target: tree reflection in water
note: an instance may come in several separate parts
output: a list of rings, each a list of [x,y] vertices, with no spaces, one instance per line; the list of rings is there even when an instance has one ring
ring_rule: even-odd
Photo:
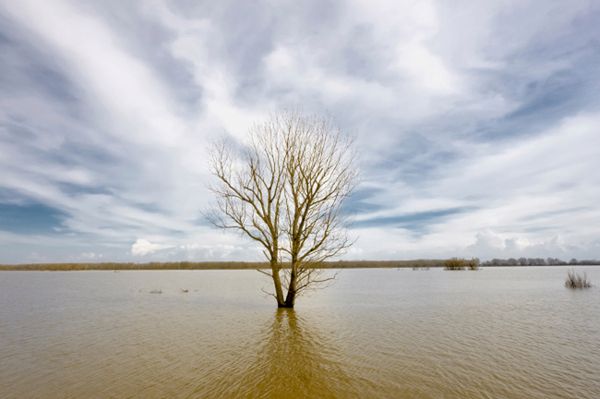
[[[250,360],[241,358],[239,362],[234,362],[221,370],[218,377],[198,388],[193,396],[210,397],[271,397],[275,398],[308,397],[330,398],[335,397],[358,397],[353,387],[353,379],[342,369],[341,364],[337,359],[337,350],[291,309],[277,309],[275,316],[265,327],[262,339],[256,349],[254,359]]]

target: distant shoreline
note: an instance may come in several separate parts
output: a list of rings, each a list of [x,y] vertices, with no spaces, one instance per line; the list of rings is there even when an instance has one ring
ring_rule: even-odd
[[[265,262],[160,262],[138,263],[50,263],[22,264],[0,265],[0,271],[74,271],[97,270],[207,270],[243,270],[266,269],[270,268],[269,264]],[[327,269],[350,268],[412,268],[443,267],[443,260],[414,260],[410,261],[346,261],[326,262],[320,265],[319,268]]]
[[[124,270],[243,270],[266,269],[270,268],[269,264],[264,262],[161,262],[139,263],[45,263],[0,265],[0,271],[101,271]],[[382,261],[339,261],[323,263],[318,267],[324,269],[348,269],[371,268],[411,268],[420,269],[444,267],[444,259],[420,259],[416,260]],[[480,267],[541,267],[546,266],[550,267],[559,266],[593,266],[593,264],[528,265],[484,265]]]

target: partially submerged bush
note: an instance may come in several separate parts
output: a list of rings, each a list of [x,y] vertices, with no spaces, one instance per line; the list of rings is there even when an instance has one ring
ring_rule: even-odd
[[[455,258],[448,259],[444,261],[444,266],[446,270],[463,270],[467,269],[472,270],[478,270],[480,262],[478,258],[473,258],[469,260],[463,258],[459,258],[453,257]]]
[[[470,270],[478,270],[480,262],[478,258],[473,258],[471,259],[466,261],[467,266],[469,269]]]
[[[445,270],[464,270],[467,265],[467,261],[464,259],[460,259],[455,257],[455,258],[448,259],[444,261]]]
[[[565,287],[574,289],[583,288],[587,288],[591,287],[591,282],[587,278],[586,274],[581,275],[576,273],[574,270],[569,270],[567,278],[565,282]]]

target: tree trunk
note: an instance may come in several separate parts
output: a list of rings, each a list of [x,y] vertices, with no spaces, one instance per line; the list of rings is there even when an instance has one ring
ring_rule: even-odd
[[[297,291],[296,292],[297,274],[296,269],[292,264],[292,268],[290,274],[290,281],[286,298],[285,302],[282,307],[281,305],[278,307],[292,308],[294,307],[295,299]]]
[[[276,262],[271,261],[271,266],[273,282],[274,282],[275,294],[278,305],[278,307],[285,307],[283,306],[285,303],[283,293],[279,272],[279,266]]]

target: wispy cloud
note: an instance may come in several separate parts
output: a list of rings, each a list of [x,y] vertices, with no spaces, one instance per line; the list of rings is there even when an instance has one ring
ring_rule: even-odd
[[[0,2],[0,262],[64,260],[253,259],[261,254],[241,237],[214,231],[202,221],[202,212],[209,204],[206,143],[224,132],[242,140],[249,125],[272,112],[291,107],[326,113],[358,140],[362,183],[345,208],[353,221],[351,228],[358,241],[347,257],[364,258],[426,257],[457,255],[493,256],[546,253],[550,255],[600,257],[599,173],[600,86],[599,5],[591,1],[472,2],[458,5],[445,2],[293,2],[274,4],[165,2],[123,3],[24,0]]]

